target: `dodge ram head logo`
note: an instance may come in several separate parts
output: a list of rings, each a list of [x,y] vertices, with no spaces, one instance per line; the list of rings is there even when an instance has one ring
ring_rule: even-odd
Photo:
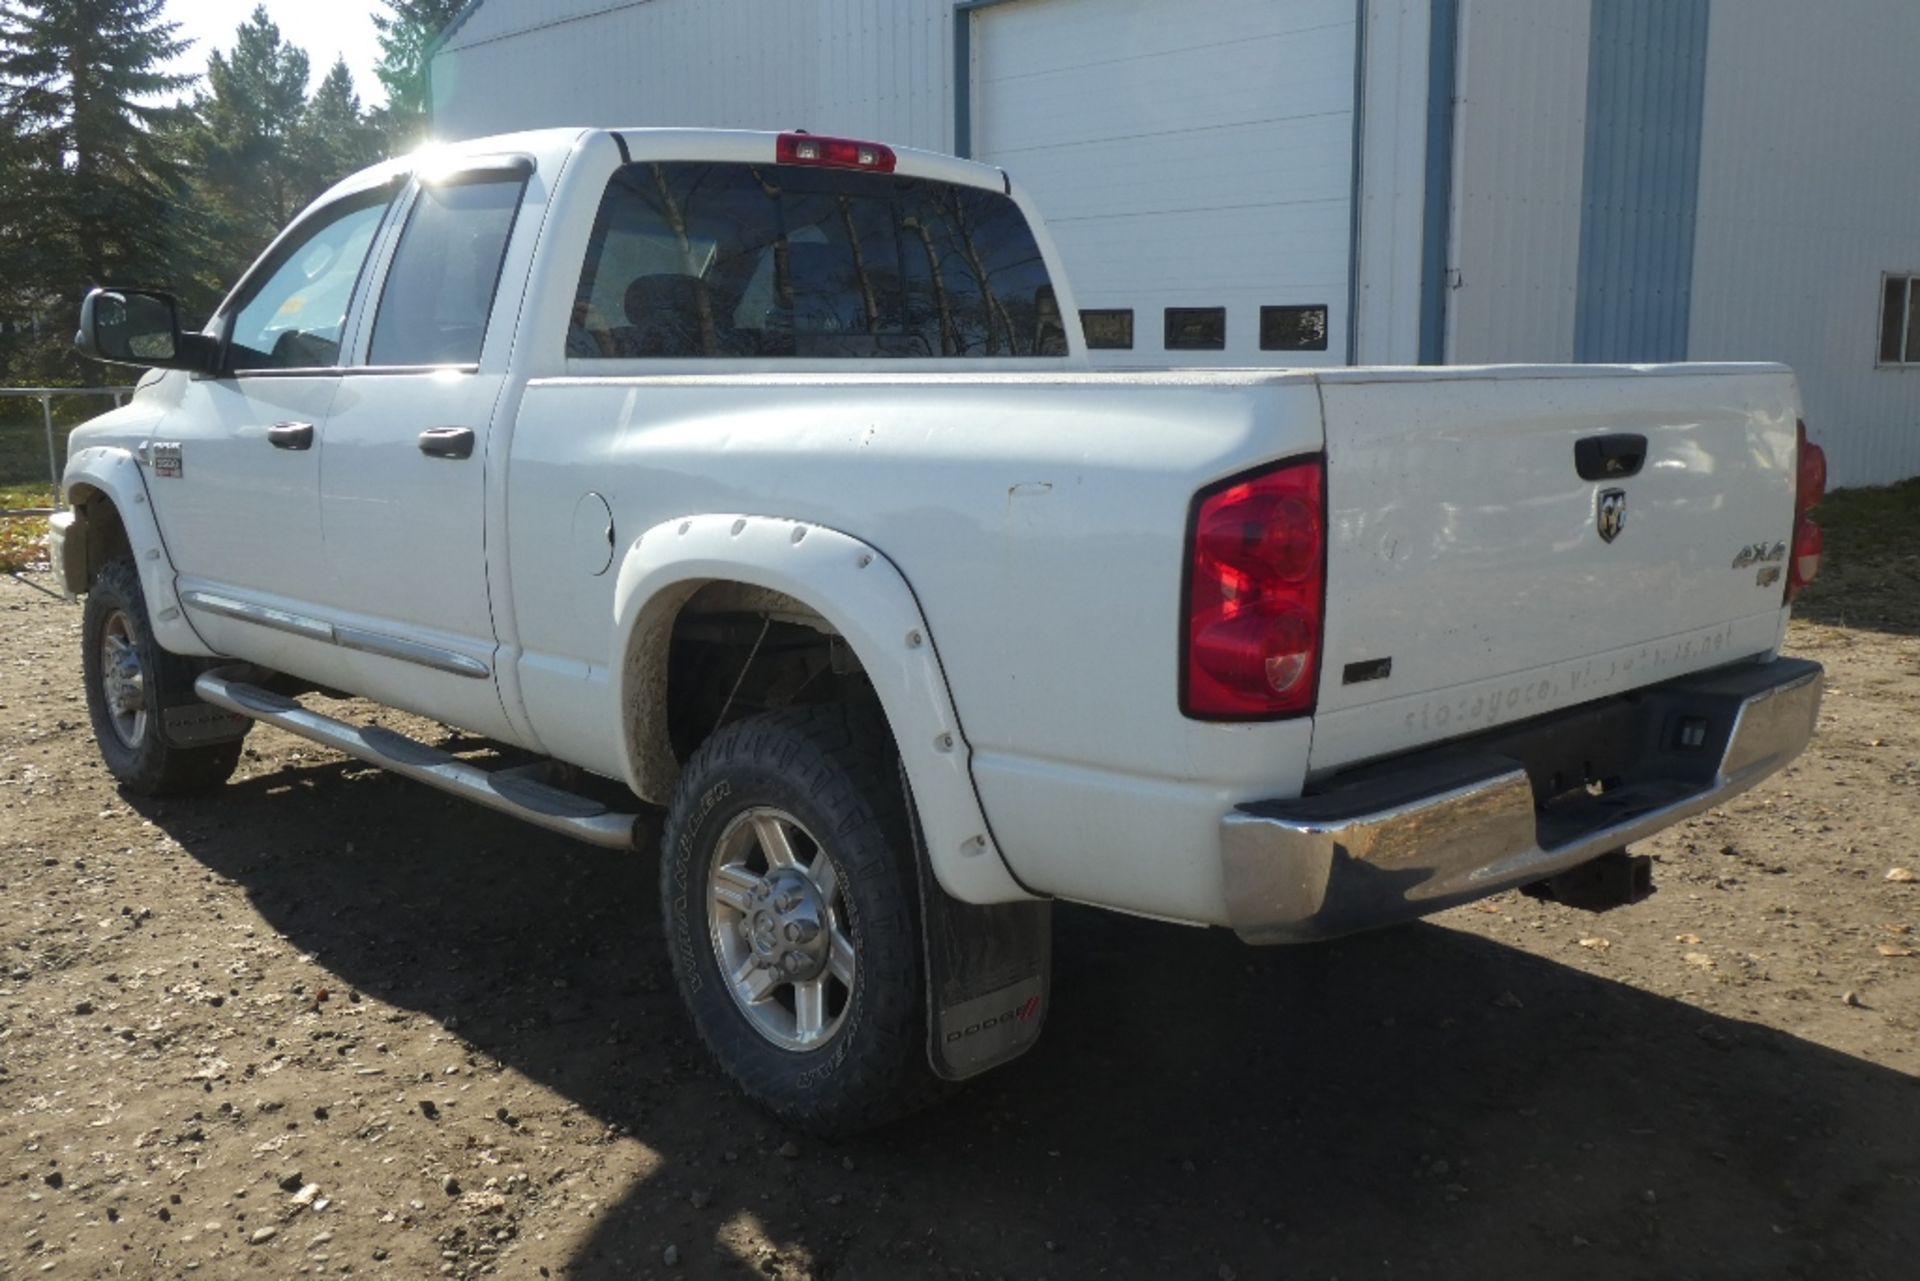
[[[1626,493],[1620,489],[1610,489],[1599,492],[1596,518],[1598,533],[1604,542],[1611,543],[1623,532],[1626,516]]]

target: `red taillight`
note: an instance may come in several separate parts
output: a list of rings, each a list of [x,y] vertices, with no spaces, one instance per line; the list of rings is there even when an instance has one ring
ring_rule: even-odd
[[[1325,549],[1323,463],[1316,459],[1286,465],[1214,490],[1198,499],[1192,521],[1182,708],[1187,715],[1205,718],[1275,718],[1311,712],[1315,700],[1322,626]]]
[[[1823,535],[1818,525],[1811,520],[1803,517],[1797,524],[1790,567],[1788,597],[1789,601],[1815,579],[1819,573],[1824,547]]]
[[[893,173],[897,163],[895,153],[888,147],[876,143],[798,133],[780,134],[777,141],[777,161],[781,164],[854,169],[883,173]]]
[[[1806,425],[1801,420],[1796,429],[1795,522],[1784,599],[1789,603],[1818,576],[1823,552],[1823,535],[1809,514],[1822,500],[1826,492],[1827,468],[1824,449],[1808,440]]]
[[[1819,446],[1809,442],[1804,421],[1797,424],[1797,469],[1796,504],[1799,511],[1811,511],[1819,505],[1825,496],[1827,481],[1827,466],[1824,450]]]

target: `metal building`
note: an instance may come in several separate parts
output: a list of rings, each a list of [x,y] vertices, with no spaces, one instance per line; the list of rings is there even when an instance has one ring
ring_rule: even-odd
[[[1782,360],[1799,370],[1814,435],[1828,447],[1835,484],[1878,484],[1920,474],[1920,285],[1920,171],[1884,143],[1920,115],[1920,4],[1912,0],[1240,0],[472,0],[443,37],[431,62],[436,130],[447,138],[570,123],[793,127],[957,152],[1007,167],[1033,196],[1061,245],[1098,363],[1121,366],[1549,361]]]

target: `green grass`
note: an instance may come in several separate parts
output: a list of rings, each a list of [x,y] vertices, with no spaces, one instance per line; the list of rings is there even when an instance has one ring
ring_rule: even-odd
[[[43,480],[37,483],[27,483],[0,485],[0,510],[13,510],[27,508],[42,508],[52,506],[53,490],[49,483]]]
[[[47,521],[44,517],[0,516],[0,573],[10,573],[43,560]],[[0,511],[50,507],[53,500],[53,490],[44,479],[34,483],[0,484]]]
[[[0,573],[10,573],[43,562],[46,558],[45,540],[47,533],[47,520],[42,517],[0,517]]]
[[[49,477],[45,424],[38,399],[0,398],[0,511],[52,507],[55,491]],[[48,527],[44,517],[0,517],[0,572],[11,572],[45,561],[44,542]],[[64,465],[67,436],[73,428],[112,407],[108,396],[60,396],[53,401],[54,433],[60,461]]]
[[[1795,601],[1795,616],[1812,622],[1920,635],[1920,478],[1886,487],[1840,491],[1830,495],[1814,515],[1824,534],[1825,550],[1820,577]]]
[[[0,496],[0,504],[9,507],[20,505],[10,501],[17,493],[37,490],[43,494],[49,487],[49,475],[43,429],[37,426],[31,433],[12,427],[0,427]],[[64,432],[57,432],[56,437],[64,459]]]

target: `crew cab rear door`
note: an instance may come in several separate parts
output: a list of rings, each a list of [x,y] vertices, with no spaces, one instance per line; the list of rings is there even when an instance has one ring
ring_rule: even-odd
[[[325,426],[326,453],[319,481],[326,564],[323,603],[350,664],[354,691],[402,708],[425,709],[451,724],[505,738],[513,737],[493,681],[495,638],[488,581],[486,519],[491,432],[507,381],[508,354],[540,206],[531,159],[514,156],[483,159],[415,183],[406,197],[400,232],[380,269],[360,358],[345,371]]]

